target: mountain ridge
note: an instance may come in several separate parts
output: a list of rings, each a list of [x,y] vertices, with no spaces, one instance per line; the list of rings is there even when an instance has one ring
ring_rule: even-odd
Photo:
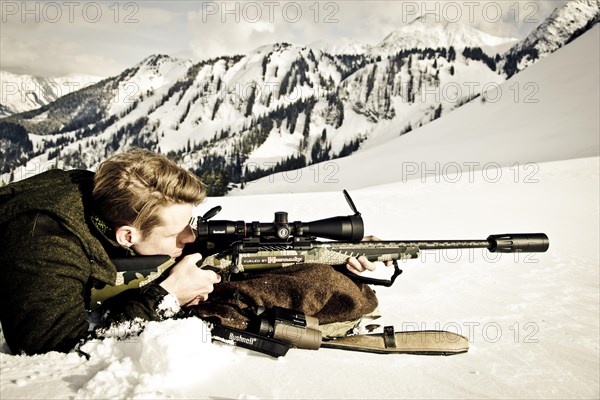
[[[504,54],[504,61],[503,69],[507,76],[511,76],[575,39],[600,21],[600,0],[571,0],[553,11],[550,16],[525,37]]]

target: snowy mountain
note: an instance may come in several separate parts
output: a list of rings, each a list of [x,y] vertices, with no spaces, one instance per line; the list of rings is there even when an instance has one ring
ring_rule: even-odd
[[[37,173],[56,164],[56,158],[60,155],[66,165],[76,168],[85,168],[97,162],[99,155],[116,150],[120,144],[113,139],[112,143],[104,142],[101,149],[94,149],[93,141],[108,137],[106,129],[119,121],[121,131],[114,132],[122,137],[127,129],[129,143],[122,144],[146,147],[152,145],[144,131],[140,133],[145,124],[136,119],[138,125],[132,125],[132,119],[127,117],[140,101],[157,89],[168,86],[182,74],[186,72],[192,62],[173,59],[167,56],[150,56],[141,63],[115,77],[108,78],[61,97],[52,102],[34,110],[0,119],[0,146],[3,151],[0,158],[1,173],[12,175],[4,177],[3,182],[26,177],[27,173],[14,169],[21,165],[33,165],[30,173]],[[74,149],[60,154],[60,148]],[[90,152],[82,149],[89,146]]]
[[[62,97],[38,109],[0,119],[1,177],[2,182],[22,179],[33,173],[56,166],[93,169],[115,150],[139,146],[161,151],[196,173],[210,186],[212,195],[224,194],[232,187],[278,172],[294,169],[348,155],[357,150],[376,147],[438,119],[504,82],[507,77],[498,68],[505,63],[500,56],[492,58],[478,45],[493,46],[510,43],[510,39],[497,38],[458,24],[435,24],[426,15],[387,37],[374,53],[341,43],[352,54],[330,54],[336,49],[323,43],[309,47],[280,43],[266,45],[242,55],[220,57],[195,63],[162,55],[151,56],[121,74]]]
[[[31,170],[33,165],[53,165],[58,161],[68,167],[93,168],[113,151],[135,145],[157,149],[170,154],[198,174],[219,192],[225,192],[227,183],[247,181],[275,172],[303,166],[350,153],[369,140],[370,133],[380,122],[399,116],[403,117],[403,129],[393,132],[396,136],[439,117],[475,95],[467,90],[466,83],[481,87],[503,81],[503,77],[495,71],[495,61],[480,54],[456,54],[453,49],[411,49],[385,58],[362,55],[334,55],[284,43],[258,47],[244,56],[222,57],[193,64],[163,56],[153,56],[119,75],[64,97],[40,109],[4,118],[0,123],[4,132],[14,139],[5,143],[4,180],[18,179],[24,175],[13,168],[24,164],[25,170]],[[454,85],[449,91],[441,89],[450,84]]]
[[[600,21],[600,0],[571,0],[555,10],[550,16],[526,37],[510,49],[505,55],[504,71],[509,77],[570,42],[586,31],[592,26]]]
[[[420,49],[441,47],[447,49],[452,46],[457,50],[462,50],[467,47],[477,47],[494,48],[516,42],[518,39],[493,36],[464,24],[450,22],[435,14],[427,13],[419,17],[400,29],[391,33],[370,51],[374,54],[391,54],[404,50],[416,48]]]
[[[600,128],[598,116],[600,97],[598,90],[588,90],[600,87],[600,55],[596,50],[600,45],[600,26],[596,25],[591,31],[534,65],[491,89],[482,96],[433,122],[400,137],[394,137],[388,133],[403,129],[403,119],[395,118],[375,128],[371,134],[371,146],[364,146],[350,157],[329,161],[295,171],[277,174],[248,183],[243,190],[235,190],[233,194],[249,195],[256,194],[332,191],[361,188],[365,185],[356,176],[368,177],[369,186],[412,180],[424,180],[427,176],[448,175],[449,179],[467,179],[475,174],[489,176],[492,183],[498,178],[496,172],[502,167],[528,166],[527,176],[536,177],[537,163],[562,159],[593,157],[600,154]]]
[[[6,116],[27,111],[41,107],[61,97],[95,83],[103,79],[97,76],[85,75],[70,75],[62,77],[39,77],[28,75],[21,75],[15,74],[5,71],[0,71],[0,118]]]

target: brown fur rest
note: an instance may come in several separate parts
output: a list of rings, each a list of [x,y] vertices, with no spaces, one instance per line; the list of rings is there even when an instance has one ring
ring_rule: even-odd
[[[375,310],[378,304],[375,294],[367,285],[356,283],[330,266],[323,264],[299,264],[290,267],[249,274],[248,279],[237,281],[225,282],[215,286],[215,290],[210,296],[208,301],[194,307],[194,313],[204,319],[215,321],[234,328],[245,329],[249,319],[239,311],[249,306],[281,307],[303,312],[307,315],[318,318],[321,324],[351,320],[355,320]],[[241,295],[240,299],[235,298],[236,291]]]

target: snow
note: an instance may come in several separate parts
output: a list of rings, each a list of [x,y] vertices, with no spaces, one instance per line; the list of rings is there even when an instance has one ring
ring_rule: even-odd
[[[277,133],[271,134],[267,137],[266,141],[251,153],[246,164],[251,170],[253,165],[263,167],[270,165],[274,166],[283,158],[294,156],[296,151],[302,138],[302,134],[298,132],[292,134],[286,133]],[[273,155],[277,153],[277,157]]]
[[[340,55],[344,54],[348,55],[363,54],[368,53],[371,47],[370,45],[361,43],[355,40],[346,38],[341,38],[334,42],[330,42],[325,40],[320,40],[312,42],[306,45],[306,47],[333,55]]]
[[[126,80],[120,83],[115,95],[107,112],[110,115],[122,112],[128,108],[136,97],[141,93],[167,86],[183,76],[188,69],[192,65],[192,61],[173,58],[168,56],[154,55],[148,57],[136,66],[137,71],[133,76],[129,76]]]
[[[100,76],[72,74],[60,77],[39,77],[28,75],[19,75],[11,73],[7,71],[0,71],[0,101],[7,111],[3,114],[0,111],[0,117],[27,111],[38,108],[74,91],[90,86],[102,80]]]
[[[447,21],[442,16],[428,13],[416,19],[398,30],[391,33],[381,42],[372,48],[372,54],[390,54],[404,49],[419,48],[434,48],[441,47],[448,48],[452,46],[456,49],[462,50],[466,47],[484,47],[492,49],[496,47],[517,43],[518,39],[501,37],[491,35],[462,23],[455,23]]]
[[[221,343],[210,344],[207,326],[196,318],[148,324],[141,336],[119,341],[111,338],[88,343],[81,349],[91,355],[89,360],[76,354],[11,355],[4,340],[0,338],[0,399],[9,398],[421,398],[599,398],[600,230],[600,162],[598,143],[598,26],[592,31],[503,84],[502,88],[533,82],[539,85],[539,103],[517,103],[503,96],[498,102],[482,104],[479,99],[424,127],[387,144],[364,150],[344,159],[300,171],[306,179],[291,183],[294,172],[287,174],[288,182],[274,176],[248,186],[253,190],[224,198],[210,198],[198,209],[199,214],[216,205],[224,206],[219,219],[271,221],[274,211],[287,210],[291,220],[307,221],[350,213],[340,191],[346,184],[364,219],[366,232],[387,239],[484,239],[488,234],[512,232],[545,232],[551,240],[548,253],[492,255],[476,251],[425,252],[420,259],[401,263],[404,271],[393,288],[377,288],[382,314],[381,325],[394,324],[397,330],[445,329],[461,333],[470,339],[469,353],[447,357],[366,354],[327,349],[315,351],[292,349],[285,358],[275,359]],[[444,166],[469,162],[490,163],[491,168],[454,170],[440,167],[441,175],[429,172],[437,159]],[[404,162],[429,163],[407,180],[397,170]]]
[[[556,9],[548,19],[547,19],[515,46],[514,52],[527,48],[535,48],[542,55],[551,53],[564,44],[576,30],[580,29],[600,14],[600,2],[597,0],[576,0],[567,2],[564,6]]]

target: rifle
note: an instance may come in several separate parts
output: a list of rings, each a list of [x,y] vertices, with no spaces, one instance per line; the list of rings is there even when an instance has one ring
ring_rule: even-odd
[[[217,272],[226,280],[245,273],[250,273],[273,268],[281,268],[300,263],[321,263],[336,266],[344,266],[350,257],[364,256],[370,261],[391,261],[395,270],[389,279],[377,279],[355,275],[343,269],[340,270],[359,282],[390,287],[402,272],[397,261],[417,258],[422,250],[471,249],[482,248],[494,253],[535,252],[545,252],[549,247],[549,239],[544,233],[510,234],[491,235],[484,240],[361,241],[364,234],[363,220],[348,192],[344,190],[344,195],[354,215],[341,216],[305,223],[298,221],[290,223],[286,212],[276,212],[274,221],[269,223],[219,220],[209,220],[222,210],[220,206],[215,207],[200,218],[195,229],[198,235],[196,243],[203,243],[208,248],[221,249],[199,261],[199,267]],[[113,260],[120,271],[140,269],[138,261],[143,262],[145,266],[162,264],[169,258],[164,256],[149,256]],[[317,241],[317,237],[334,240],[332,241]]]
[[[210,220],[221,210],[220,206],[214,207],[192,224],[198,236],[196,242],[192,244],[192,251],[210,255],[198,262],[200,268],[213,270],[227,280],[268,269],[286,267],[300,263],[319,263],[343,267],[338,269],[356,281],[373,285],[391,286],[402,272],[397,261],[417,258],[422,250],[469,249],[482,248],[494,253],[535,252],[545,252],[549,247],[548,237],[543,233],[490,235],[486,240],[422,240],[400,241],[361,241],[364,234],[363,220],[348,192],[344,190],[344,195],[354,215],[334,217],[306,223],[299,221],[289,222],[287,212],[276,212],[273,222],[268,223],[220,220]],[[257,328],[243,331],[215,323],[212,332],[214,340],[223,340],[274,356],[283,356],[291,346],[315,349],[321,347],[321,333],[318,329],[318,321],[299,312],[275,307],[271,309],[256,310]],[[457,354],[468,350],[467,338],[448,332],[442,332],[449,337],[442,343],[437,336],[440,332],[394,332],[393,327],[385,327],[383,336],[358,335],[348,339],[324,343],[326,347],[385,353],[444,354]],[[145,285],[176,262],[168,256],[142,256],[113,260],[124,281],[132,287]],[[394,269],[390,279],[377,279],[356,275],[343,268],[349,258],[363,256],[370,261],[392,262]],[[317,237],[332,240],[318,242]],[[96,298],[101,299],[103,293],[96,293]],[[434,340],[429,346],[423,343]],[[411,339],[411,346],[405,341]]]

